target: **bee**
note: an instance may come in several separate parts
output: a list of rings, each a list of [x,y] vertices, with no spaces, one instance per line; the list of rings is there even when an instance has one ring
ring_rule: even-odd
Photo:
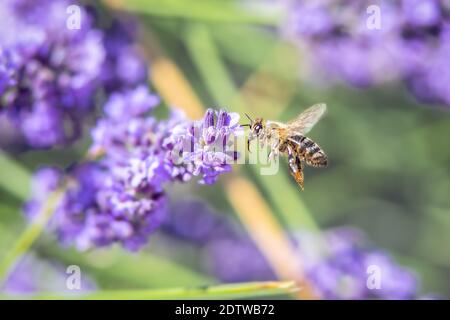
[[[316,104],[302,112],[292,121],[285,123],[270,121],[266,121],[261,118],[252,119],[246,114],[247,118],[250,120],[250,124],[241,125],[250,127],[247,142],[247,147],[250,153],[250,144],[252,140],[256,139],[260,142],[261,146],[270,145],[270,151],[268,157],[270,161],[280,154],[286,155],[288,159],[289,169],[291,174],[302,190],[304,190],[303,162],[312,167],[326,167],[328,163],[327,157],[325,153],[316,142],[305,136],[320,119],[324,115],[326,108],[326,104]]]

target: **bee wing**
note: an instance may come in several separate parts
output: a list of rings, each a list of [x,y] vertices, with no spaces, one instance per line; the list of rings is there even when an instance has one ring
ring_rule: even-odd
[[[319,121],[324,114],[326,110],[326,104],[320,103],[321,104],[316,104],[307,109],[300,114],[293,120],[287,123],[286,125],[289,131],[293,131],[300,134],[305,134],[310,131],[315,124]]]

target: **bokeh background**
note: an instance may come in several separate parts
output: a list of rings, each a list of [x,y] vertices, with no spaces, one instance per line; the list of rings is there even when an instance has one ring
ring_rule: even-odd
[[[275,175],[261,176],[259,165],[235,165],[232,173],[220,177],[218,183],[212,186],[199,185],[194,182],[175,186],[167,190],[170,200],[169,221],[151,236],[148,245],[137,252],[130,252],[117,245],[80,252],[71,247],[60,246],[51,233],[44,232],[28,249],[21,264],[32,263],[32,271],[14,272],[28,292],[47,292],[65,287],[65,266],[75,264],[81,267],[87,288],[99,290],[159,289],[278,278],[289,279],[293,272],[287,267],[296,259],[284,236],[304,232],[319,232],[337,227],[352,227],[360,230],[371,245],[390,254],[395,261],[413,272],[418,281],[417,298],[430,294],[446,298],[450,296],[450,250],[450,182],[448,138],[450,134],[450,117],[445,102],[430,103],[417,100],[401,78],[356,86],[341,79],[310,68],[307,58],[315,53],[300,50],[298,44],[286,35],[287,3],[280,1],[174,1],[132,0],[91,3],[102,23],[115,16],[132,18],[137,26],[136,46],[149,64],[149,86],[168,104],[184,110],[189,117],[200,120],[206,108],[222,108],[240,114],[245,123],[244,113],[280,121],[288,121],[313,103],[323,102],[328,105],[327,114],[311,132],[310,137],[319,143],[328,155],[330,165],[325,169],[305,168],[305,192],[301,191],[289,175],[285,159],[281,159],[280,171]],[[84,137],[69,146],[37,149],[8,144],[3,132],[0,166],[0,257],[4,257],[20,238],[28,225],[21,208],[30,194],[30,178],[33,171],[43,165],[69,166],[82,157],[90,143],[89,129],[94,123],[94,116],[84,122]],[[242,237],[250,239],[266,259],[260,261],[240,251],[244,245],[217,245],[211,238],[201,236],[210,225],[208,218],[195,213],[224,218]],[[257,266],[250,268],[249,275],[234,274],[229,276],[223,271],[259,263],[270,265],[275,274],[266,274]]]

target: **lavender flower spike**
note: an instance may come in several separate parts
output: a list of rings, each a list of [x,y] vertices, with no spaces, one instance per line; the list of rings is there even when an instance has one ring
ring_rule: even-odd
[[[160,121],[151,116],[151,112],[159,102],[159,98],[149,92],[147,87],[141,86],[112,95],[104,106],[105,116],[99,120],[92,133],[93,143],[90,149],[91,154],[102,155],[99,159],[74,167],[64,174],[61,170],[50,168],[40,169],[35,175],[33,198],[25,205],[25,212],[31,218],[37,214],[51,192],[60,187],[63,177],[70,181],[62,201],[56,209],[50,224],[51,230],[55,232],[62,243],[73,245],[78,249],[82,250],[119,243],[129,250],[137,250],[147,243],[149,237],[162,223],[165,216],[166,202],[165,187],[170,183],[189,180],[193,176],[200,175],[204,183],[211,184],[216,180],[218,175],[231,169],[229,162],[238,156],[235,152],[229,153],[234,137],[241,133],[237,114],[208,110],[203,120],[194,122],[188,120],[179,113],[173,112],[169,119]],[[186,161],[176,164],[172,161],[175,150],[182,150]],[[192,149],[182,149],[187,141]]]
[[[208,108],[203,119],[187,125],[183,123],[174,128],[173,134],[164,141],[164,146],[170,150],[170,160],[174,167],[173,173],[178,176],[181,173],[184,180],[190,179],[193,176],[202,176],[200,183],[211,184],[215,182],[221,173],[229,172],[231,168],[230,164],[238,158],[239,156],[234,147],[235,139],[243,134],[243,130],[239,124],[239,115],[236,113],[229,113],[223,110],[217,111]]]

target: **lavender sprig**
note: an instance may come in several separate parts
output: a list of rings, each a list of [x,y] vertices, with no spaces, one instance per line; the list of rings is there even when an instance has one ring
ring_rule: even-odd
[[[188,180],[193,176],[202,176],[200,183],[213,184],[217,179],[218,175],[231,171],[230,164],[237,160],[238,155],[236,151],[232,148],[235,142],[235,139],[243,134],[243,130],[239,123],[239,115],[236,113],[228,113],[223,110],[217,111],[208,108],[204,117],[203,121],[197,121],[189,124],[183,123],[175,126],[171,135],[164,140],[163,145],[167,150],[170,150],[170,161],[172,165],[172,176],[181,178],[184,182]]]
[[[224,111],[216,112],[208,109],[203,121],[190,121],[178,112],[173,112],[167,120],[158,120],[151,115],[151,111],[159,102],[158,97],[150,93],[146,87],[140,87],[112,95],[105,106],[105,117],[99,120],[92,132],[93,141],[90,154],[101,154],[100,158],[74,167],[66,173],[54,168],[43,168],[35,174],[35,185],[40,186],[24,209],[27,215],[33,217],[46,200],[49,193],[60,187],[64,178],[69,182],[62,203],[58,206],[50,225],[63,244],[73,244],[80,250],[120,243],[129,250],[136,250],[147,243],[149,235],[163,223],[166,204],[165,186],[178,181],[185,182],[195,176],[201,176],[200,182],[213,183],[219,175],[229,170],[230,158],[223,156],[232,153],[234,159],[239,155],[231,150],[233,138],[243,131],[237,123],[238,116]],[[180,132],[185,132],[194,148],[180,149]],[[173,163],[173,150],[180,151],[184,156],[185,161]],[[206,135],[214,133],[221,142],[220,147],[214,148],[212,146],[216,139]],[[198,130],[204,130],[204,134],[200,135],[194,134]],[[214,117],[215,112],[218,117],[216,123]]]

